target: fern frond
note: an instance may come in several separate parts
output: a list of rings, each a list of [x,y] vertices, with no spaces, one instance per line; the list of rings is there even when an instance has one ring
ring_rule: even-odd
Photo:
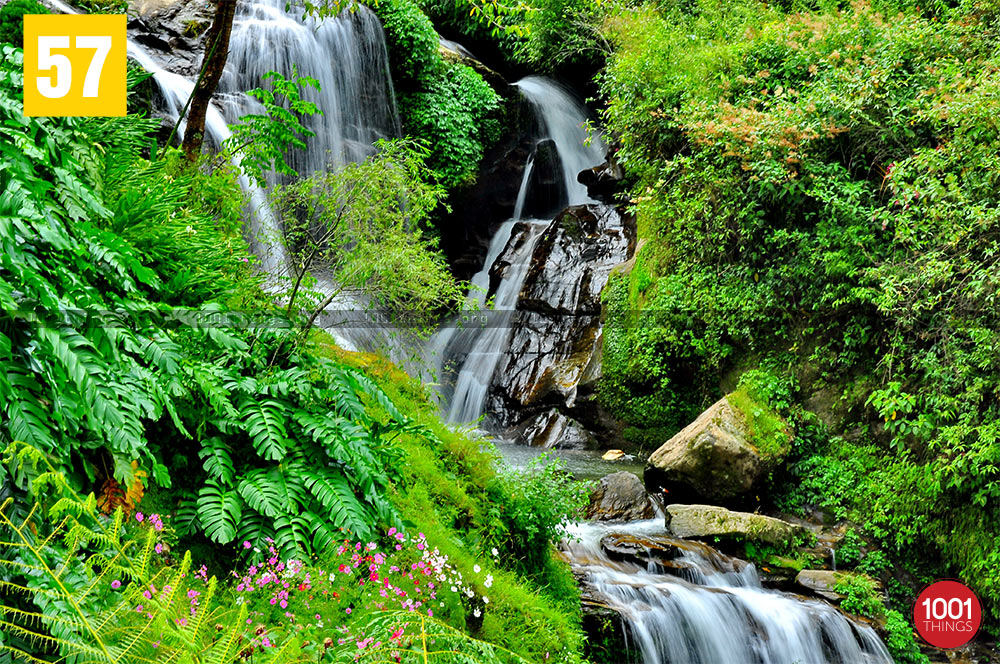
[[[199,522],[204,526],[207,536],[214,541],[221,543],[231,542],[235,538],[238,520],[241,512],[243,503],[237,491],[224,488],[214,481],[210,481],[200,489],[197,502]]]

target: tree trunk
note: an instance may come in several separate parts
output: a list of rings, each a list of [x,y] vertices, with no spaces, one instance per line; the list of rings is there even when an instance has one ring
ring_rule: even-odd
[[[218,0],[215,15],[205,41],[205,52],[199,77],[194,87],[182,145],[183,150],[188,159],[193,161],[200,155],[204,137],[206,115],[212,97],[221,78],[228,56],[230,37],[238,0]]]

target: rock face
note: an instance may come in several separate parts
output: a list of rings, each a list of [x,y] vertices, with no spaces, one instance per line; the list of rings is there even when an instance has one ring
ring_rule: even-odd
[[[558,215],[544,231],[535,247],[530,269],[522,286],[512,324],[514,328],[508,351],[499,364],[490,393],[489,410],[496,414],[501,425],[509,426],[534,413],[556,407],[589,425],[584,417],[593,418],[597,411],[592,408],[582,416],[574,410],[579,392],[591,389],[600,373],[601,308],[600,294],[612,269],[630,256],[634,243],[634,233],[630,219],[623,218],[614,208],[602,205],[582,205],[568,208]]]
[[[196,76],[201,65],[203,36],[213,20],[213,10],[211,4],[189,0],[139,0],[132,3],[128,28],[129,37],[149,50],[168,70],[190,77]]]
[[[587,187],[588,193],[592,198],[610,204],[615,202],[615,198],[621,191],[622,187],[621,183],[624,177],[624,172],[614,159],[610,155],[607,162],[579,173],[577,178],[579,182]]]
[[[799,587],[831,601],[838,602],[845,597],[838,593],[834,589],[838,583],[857,575],[852,572],[839,572],[828,570],[802,570],[795,576],[795,582]],[[881,584],[876,580],[877,588],[881,591]]]
[[[603,477],[591,494],[589,504],[586,510],[586,518],[601,521],[633,521],[653,518],[655,514],[654,506],[640,478],[630,472],[622,471]]]
[[[528,420],[516,428],[516,438],[519,443],[546,449],[574,449],[579,450],[596,448],[597,442],[593,435],[578,422],[555,409],[551,409]]]
[[[766,466],[755,447],[748,442],[744,415],[732,406],[727,398],[723,398],[701,414],[698,418],[666,442],[649,457],[645,474],[647,485],[653,490],[666,489],[671,500],[707,499],[713,502],[729,502],[750,492],[765,472]]]
[[[838,593],[834,592],[833,588],[843,576],[843,574],[827,570],[802,570],[795,576],[795,584],[826,599],[834,601],[839,601],[843,597]]]
[[[703,538],[714,537],[731,538],[777,545],[790,544],[795,537],[804,535],[808,532],[804,527],[771,517],[752,513],[731,511],[719,506],[674,504],[667,506],[666,525],[677,538]]]
[[[527,161],[534,151],[539,130],[537,121],[530,106],[512,85],[494,87],[504,100],[508,120],[506,130],[500,140],[485,153],[477,180],[467,188],[454,192],[451,201],[453,213],[442,218],[440,230],[441,247],[458,279],[467,279],[480,269],[486,257],[491,237],[498,227],[512,216]]]

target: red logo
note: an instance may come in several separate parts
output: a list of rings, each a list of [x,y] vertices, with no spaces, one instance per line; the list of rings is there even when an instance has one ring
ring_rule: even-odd
[[[956,648],[962,646],[974,637],[980,628],[982,613],[980,601],[970,588],[959,582],[950,580],[941,580],[930,585],[921,592],[914,605],[914,623],[919,634],[930,645],[940,648]]]

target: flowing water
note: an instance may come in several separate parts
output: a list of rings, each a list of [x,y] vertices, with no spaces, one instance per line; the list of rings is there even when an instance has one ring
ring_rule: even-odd
[[[601,539],[611,533],[620,533],[637,538],[663,537],[666,533],[662,519],[616,525],[586,523],[572,526],[564,546],[567,557],[586,577],[597,598],[623,616],[630,661],[652,664],[892,664],[890,655],[871,626],[851,620],[825,602],[806,599],[763,588],[754,565],[724,556],[698,543],[674,540],[683,553],[670,561],[671,575],[656,561],[641,565],[636,562],[612,560],[601,545]]]
[[[472,307],[484,305],[484,291],[490,282],[491,273],[501,272],[491,308],[479,318],[479,325],[469,325],[457,332],[454,325],[440,332],[430,345],[432,356],[456,361],[460,366],[448,401],[447,418],[450,422],[463,423],[475,421],[481,417],[496,369],[506,350],[511,336],[511,320],[540,235],[548,226],[552,219],[522,221],[521,217],[530,191],[534,166],[534,151],[526,163],[512,219],[501,225],[492,237],[487,258],[481,271],[473,277],[468,303]],[[535,111],[540,128],[538,141],[552,140],[559,158],[563,186],[569,205],[577,205],[590,202],[586,188],[575,179],[580,171],[599,165],[604,159],[605,147],[600,137],[588,131],[590,117],[586,109],[573,95],[556,83],[545,78],[532,76],[521,80],[516,84]]]
[[[570,530],[580,540],[564,545],[570,561],[586,575],[589,584],[623,617],[634,660],[650,664],[880,664],[892,661],[870,627],[849,621],[829,605],[763,589],[753,567],[692,545],[674,564],[683,571],[681,577],[666,574],[659,567],[612,560],[600,546],[601,538],[613,530],[646,537],[663,531],[662,520],[617,526],[578,524]],[[320,79],[323,90],[310,97],[325,113],[308,121],[317,134],[308,152],[292,155],[290,164],[303,174],[370,155],[374,140],[400,134],[382,34],[377,19],[365,8],[318,25],[283,10],[283,0],[267,0],[244,7],[235,21],[229,64],[222,85],[222,103],[209,109],[206,128],[210,142],[217,146],[230,135],[227,123],[256,110],[255,102],[237,91],[258,87],[262,75],[272,69],[290,77],[293,61],[301,67],[299,73]],[[475,276],[468,300],[470,308],[483,307],[491,280],[498,282],[487,322],[459,330],[453,325],[439,333],[430,345],[437,357],[456,357],[460,366],[448,414],[451,421],[466,422],[480,418],[497,365],[510,340],[509,323],[537,243],[551,219],[521,219],[530,192],[534,163],[528,159],[512,219],[501,225],[492,239],[484,268]],[[540,119],[539,140],[552,139],[560,159],[564,191],[570,204],[590,203],[585,188],[576,181],[577,172],[603,162],[604,145],[587,131],[587,111],[571,94],[547,79],[532,77],[517,83]],[[253,246],[267,272],[283,275],[287,264],[278,224],[267,206],[266,192],[245,179],[241,181],[251,200]],[[129,54],[153,74],[161,96],[160,111],[176,121],[193,87],[191,81],[161,68],[141,46],[129,42]]]

